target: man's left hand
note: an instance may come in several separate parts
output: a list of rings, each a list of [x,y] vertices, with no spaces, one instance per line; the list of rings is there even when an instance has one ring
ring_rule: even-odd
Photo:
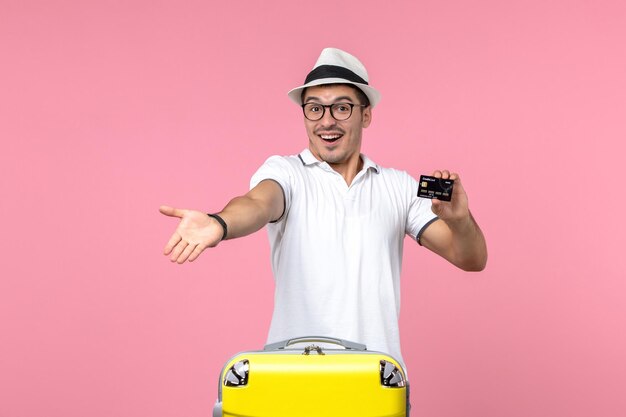
[[[447,170],[435,170],[432,175],[437,178],[448,179],[454,180],[454,184],[451,201],[447,202],[436,199],[432,199],[432,211],[443,221],[451,225],[468,220],[470,215],[469,212],[467,195],[461,183],[460,176],[456,173],[451,173]]]

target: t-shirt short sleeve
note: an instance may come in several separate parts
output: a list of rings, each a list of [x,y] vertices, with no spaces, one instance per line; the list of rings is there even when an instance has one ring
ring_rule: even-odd
[[[291,204],[293,168],[287,158],[282,156],[270,156],[264,163],[255,173],[250,180],[250,189],[254,188],[261,182],[265,180],[272,180],[279,184],[283,191],[285,206],[282,218],[288,211]]]
[[[417,197],[418,185],[417,181],[411,177],[411,200],[409,204],[406,227],[406,233],[419,243],[421,235],[427,228],[431,224],[439,218],[431,210],[432,205],[431,200],[419,197]]]

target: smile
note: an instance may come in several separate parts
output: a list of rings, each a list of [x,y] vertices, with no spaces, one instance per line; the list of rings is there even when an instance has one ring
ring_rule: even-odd
[[[335,133],[333,134],[323,134],[317,135],[324,141],[330,143],[332,143],[336,141],[342,137],[344,135]]]

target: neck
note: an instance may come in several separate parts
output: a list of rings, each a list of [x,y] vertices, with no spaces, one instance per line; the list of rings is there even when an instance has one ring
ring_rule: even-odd
[[[357,158],[353,158],[345,163],[337,164],[329,163],[329,166],[343,177],[347,185],[351,185],[352,182],[358,173],[363,167],[363,163],[362,159],[358,153]]]

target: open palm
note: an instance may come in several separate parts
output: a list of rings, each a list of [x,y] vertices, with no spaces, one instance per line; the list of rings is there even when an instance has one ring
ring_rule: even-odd
[[[167,206],[161,206],[159,211],[166,216],[180,218],[180,222],[177,228],[169,240],[164,250],[164,255],[170,255],[170,261],[175,262],[182,263],[188,260],[192,261],[196,259],[204,249],[217,245],[221,240],[223,233],[222,227],[205,213],[195,210],[180,209]]]

